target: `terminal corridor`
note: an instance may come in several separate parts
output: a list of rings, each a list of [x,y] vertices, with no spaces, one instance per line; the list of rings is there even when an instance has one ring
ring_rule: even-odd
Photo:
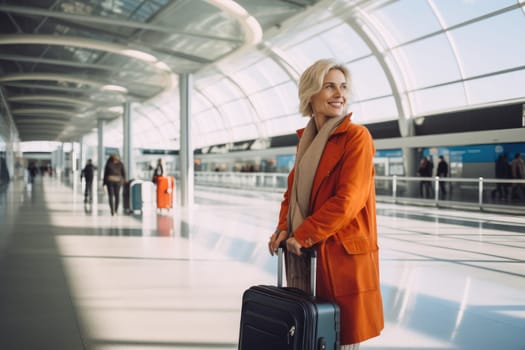
[[[242,293],[253,284],[276,284],[276,260],[267,253],[267,238],[275,228],[280,194],[196,187],[194,208],[185,212],[176,206],[172,211],[157,212],[151,208],[140,214],[110,216],[106,195],[100,191],[91,206],[85,206],[80,184],[67,185],[54,178],[38,176],[33,185],[15,180],[0,191],[0,349],[95,349],[99,350],[144,349],[236,349]],[[525,217],[395,205],[378,203],[378,225],[380,241],[382,291],[386,321],[382,335],[360,345],[363,350],[453,350],[525,350]]]

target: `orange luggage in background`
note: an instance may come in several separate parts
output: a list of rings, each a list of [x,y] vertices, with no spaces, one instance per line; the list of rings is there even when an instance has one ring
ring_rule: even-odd
[[[157,208],[160,209],[168,208],[168,209],[172,208],[173,204],[173,198],[175,191],[175,180],[173,176],[158,176],[156,184],[157,184]]]

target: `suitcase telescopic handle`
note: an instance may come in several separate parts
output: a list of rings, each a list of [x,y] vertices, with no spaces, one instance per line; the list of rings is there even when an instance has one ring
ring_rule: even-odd
[[[317,251],[313,248],[301,248],[302,253],[307,255],[310,259],[310,289],[313,297],[317,296],[316,295],[316,291],[317,257]],[[286,240],[280,242],[278,249],[278,263],[277,286],[282,288],[283,284],[283,267],[284,255],[283,253],[286,248]]]

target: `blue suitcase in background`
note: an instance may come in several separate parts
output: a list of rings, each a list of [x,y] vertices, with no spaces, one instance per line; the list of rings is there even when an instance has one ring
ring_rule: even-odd
[[[130,211],[133,212],[136,210],[142,210],[142,183],[145,181],[139,180],[135,180],[131,182],[130,187],[130,195],[129,197],[130,201],[129,208],[130,206]]]
[[[244,292],[243,296],[238,350],[340,350],[339,338],[340,330],[340,312],[337,304],[305,293],[299,289],[282,287],[282,266],[283,257],[282,248],[279,248],[278,267],[278,286],[253,286]],[[316,276],[316,250],[308,249],[312,263],[311,274],[311,290],[315,292]]]
[[[139,180],[133,180],[130,185],[130,194],[129,198],[130,202],[130,211],[133,212],[137,210],[142,212],[145,208],[154,208],[155,202],[155,187],[153,183],[149,181]]]

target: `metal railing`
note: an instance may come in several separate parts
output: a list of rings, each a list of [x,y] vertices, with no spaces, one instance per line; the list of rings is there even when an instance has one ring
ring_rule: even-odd
[[[448,208],[456,208],[486,211],[495,211],[516,214],[525,214],[525,180],[477,178],[404,177],[396,176],[375,176],[377,201],[401,204],[410,204]],[[287,185],[287,174],[281,173],[270,173],[216,172],[195,172],[195,185],[262,191],[283,192]]]
[[[425,178],[419,177],[376,176],[376,193],[379,200],[397,203],[407,203],[429,205],[439,207],[453,207],[486,211],[502,211],[510,213],[525,214],[525,180],[496,179],[479,177],[480,178],[451,178],[429,177]]]
[[[274,191],[281,192],[285,190],[287,185],[287,174],[279,173],[262,173],[252,172],[248,173],[236,172],[195,172],[195,184],[213,186],[242,189],[268,191]]]

